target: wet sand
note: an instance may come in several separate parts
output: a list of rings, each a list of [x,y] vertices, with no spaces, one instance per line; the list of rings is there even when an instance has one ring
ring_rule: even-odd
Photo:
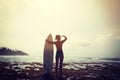
[[[117,63],[113,62],[102,62],[94,63],[96,62],[93,62],[89,63],[64,63],[63,66],[63,77],[65,78],[61,80],[120,80],[120,64],[118,61]],[[0,62],[0,80],[41,80],[39,79],[43,76],[44,72],[43,67],[41,63],[33,62],[29,63],[23,62]],[[54,66],[53,64],[53,69],[52,76],[55,77],[55,73]]]

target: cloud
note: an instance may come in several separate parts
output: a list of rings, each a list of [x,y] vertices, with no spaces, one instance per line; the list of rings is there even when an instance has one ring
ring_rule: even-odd
[[[90,43],[86,42],[81,42],[79,45],[82,47],[87,47],[91,45]]]
[[[101,40],[106,40],[112,38],[112,33],[104,33],[106,34],[102,34],[98,35],[98,38]]]
[[[97,35],[97,39],[95,40],[105,40],[103,41],[108,40],[120,40],[120,33],[115,33],[117,34],[113,33],[104,33],[106,34],[101,34]]]
[[[115,38],[116,40],[120,40],[120,34],[118,34]]]

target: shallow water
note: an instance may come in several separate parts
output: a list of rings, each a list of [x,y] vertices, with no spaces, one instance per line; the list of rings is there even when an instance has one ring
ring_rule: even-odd
[[[72,62],[76,63],[80,63],[93,62],[120,62],[120,58],[100,58],[92,57],[94,58],[80,57],[69,57],[71,58],[65,57],[64,59],[64,63],[72,63]],[[36,62],[43,63],[43,57],[41,56],[0,56],[0,61],[3,62]],[[54,61],[55,63],[55,58]]]

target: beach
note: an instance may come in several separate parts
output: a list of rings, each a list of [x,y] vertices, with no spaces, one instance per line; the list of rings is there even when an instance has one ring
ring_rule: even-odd
[[[70,62],[72,63],[64,63],[63,66],[63,74],[64,80],[120,80],[120,62],[88,62],[84,63],[80,62],[81,63]],[[42,76],[44,73],[43,64],[42,64],[38,62],[0,62],[0,80],[40,80]],[[55,76],[55,62],[53,65],[52,76],[56,77]]]

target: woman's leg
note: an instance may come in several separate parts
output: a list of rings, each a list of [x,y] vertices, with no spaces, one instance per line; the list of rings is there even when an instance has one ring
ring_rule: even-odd
[[[62,78],[62,66],[64,57],[62,55],[60,58],[60,75]]]
[[[58,63],[59,57],[56,56],[56,67],[55,65],[56,76],[58,76]]]

